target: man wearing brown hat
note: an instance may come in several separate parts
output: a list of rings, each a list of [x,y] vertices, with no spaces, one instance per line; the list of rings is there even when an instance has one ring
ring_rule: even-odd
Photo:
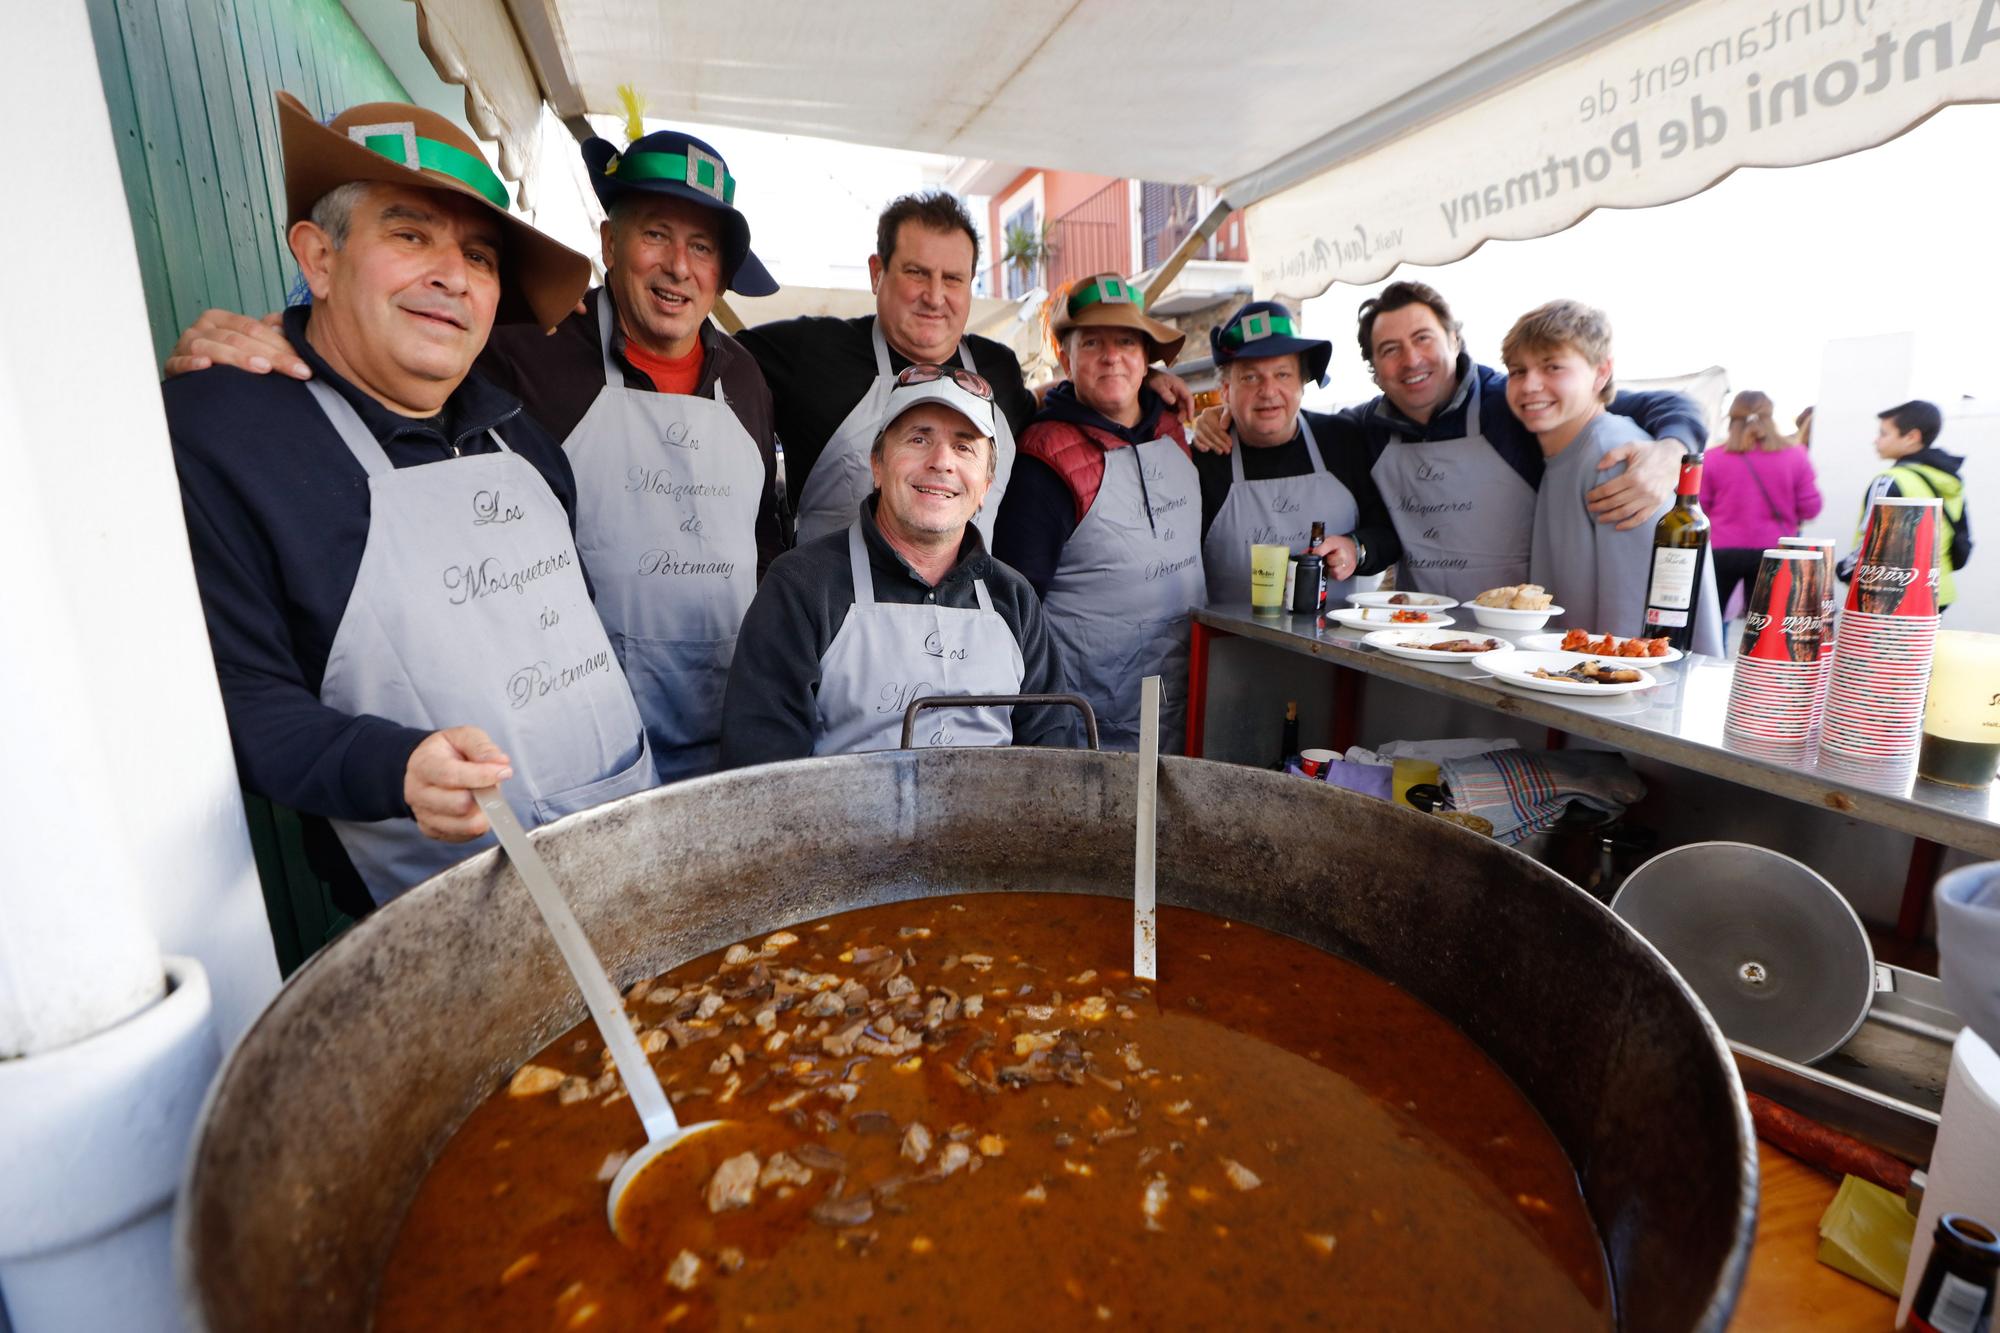
[[[999,516],[994,555],[1021,572],[1042,596],[1050,629],[1063,652],[1073,689],[1093,704],[1105,748],[1137,748],[1140,682],[1147,675],[1163,676],[1162,745],[1175,749],[1182,734],[1190,611],[1205,604],[1200,483],[1179,419],[1146,383],[1151,362],[1172,365],[1185,335],[1144,313],[1142,293],[1114,273],[1079,281],[1053,327],[1067,380],[1054,387],[1022,440],[1020,464]]]
[[[385,901],[491,841],[471,791],[498,784],[528,826],[651,786],[656,779],[636,704],[593,607],[573,539],[574,481],[563,452],[514,399],[469,371],[497,320],[555,326],[588,286],[589,262],[509,214],[505,190],[465,133],[435,113],[392,102],[354,107],[323,127],[291,96],[279,94],[290,244],[314,301],[286,312],[284,331],[313,374],[309,381],[224,370],[176,379],[164,391],[193,557],[239,769],[247,786],[307,815],[307,853],[350,911]]]
[[[750,245],[750,223],[734,205],[738,182],[714,147],[682,131],[667,129],[635,137],[622,152],[602,138],[589,139],[582,150],[595,192],[609,215],[600,230],[607,281],[549,335],[530,323],[497,328],[477,362],[478,372],[522,401],[529,414],[561,441],[576,475],[578,547],[602,617],[641,709],[661,781],[700,775],[715,767],[722,695],[739,628],[761,571],[782,549],[774,494],[775,458],[772,397],[755,359],[709,319],[722,291],[769,295],[778,287]],[[244,354],[255,352],[262,366],[305,378],[310,372],[278,330],[245,316],[209,310],[184,334],[166,369],[171,375],[212,362],[255,370]]]

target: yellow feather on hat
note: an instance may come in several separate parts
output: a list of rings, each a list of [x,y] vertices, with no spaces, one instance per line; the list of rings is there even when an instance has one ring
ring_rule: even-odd
[[[616,89],[625,113],[625,129],[628,145],[644,136],[643,115],[646,103],[633,84],[622,84]]]

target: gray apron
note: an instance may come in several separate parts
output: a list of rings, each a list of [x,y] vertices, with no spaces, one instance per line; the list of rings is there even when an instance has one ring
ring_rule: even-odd
[[[660,782],[708,773],[716,767],[722,698],[738,632],[755,591],[757,555],[755,525],[766,473],[759,450],[716,386],[714,398],[629,390],[612,353],[612,303],[600,290],[597,314],[606,385],[564,444],[577,478],[578,548],[595,590],[596,604],[643,717]]]
[[[306,385],[369,477],[370,523],[361,562],[330,653],[319,699],[345,714],[371,714],[429,732],[465,724],[481,727],[509,757],[516,775],[503,790],[527,828],[655,786],[653,766],[636,705],[588,595],[563,509],[538,472],[493,435],[500,451],[396,469],[353,408],[339,393],[315,379]],[[378,904],[493,844],[493,836],[452,844],[426,837],[411,817],[368,822],[330,821],[349,857]]]
[[[1231,452],[1232,486],[1202,545],[1208,604],[1242,606],[1250,601],[1250,545],[1281,544],[1298,554],[1308,548],[1311,522],[1324,521],[1328,535],[1351,534],[1358,521],[1358,504],[1349,489],[1326,469],[1309,424],[1301,413],[1297,420],[1312,467],[1308,475],[1247,481],[1240,438]],[[1336,607],[1352,589],[1352,580],[1327,581],[1327,605]]]
[[[1018,694],[1024,678],[1024,659],[1010,626],[993,608],[984,580],[974,581],[977,609],[941,607],[934,602],[915,604],[877,603],[864,537],[858,521],[849,527],[849,550],[855,597],[838,631],[822,657],[816,703],[814,755],[839,754],[898,748],[905,710],[914,699],[932,695]],[[920,712],[912,743],[918,747],[1004,745],[1012,743],[1011,709],[957,709]]]
[[[1162,675],[1161,749],[1174,754],[1182,749],[1191,611],[1206,605],[1201,546],[1199,480],[1195,466],[1173,439],[1161,438],[1136,446],[1106,450],[1103,480],[1092,506],[1064,547],[1043,601],[1049,627],[1061,648],[1073,689],[1087,699],[1096,713],[1103,749],[1137,749],[1141,681],[1146,675]]]
[[[855,520],[861,501],[874,490],[869,458],[896,378],[879,321],[871,320],[871,335],[877,372],[868,389],[827,442],[803,484],[797,518],[797,540],[800,544],[849,527]],[[973,521],[990,550],[994,521],[1011,475],[1016,449],[1009,422],[995,403],[995,474],[990,488]],[[963,368],[977,372],[969,344],[961,340],[958,357]]]
[[[1536,491],[1484,438],[1480,425],[1480,385],[1475,365],[1466,416],[1469,433],[1460,439],[1415,441],[1398,434],[1370,471],[1387,503],[1403,550],[1397,587],[1468,601],[1484,590],[1528,580]]]

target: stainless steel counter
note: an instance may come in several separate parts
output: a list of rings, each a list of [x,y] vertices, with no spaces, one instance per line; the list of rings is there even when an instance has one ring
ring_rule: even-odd
[[[1209,641],[1218,633],[1236,636],[1477,705],[1805,804],[1980,856],[2000,859],[2000,783],[1974,791],[1917,780],[1895,789],[1872,789],[1818,772],[1812,765],[1789,766],[1734,752],[1725,743],[1723,727],[1733,668],[1727,661],[1697,656],[1664,667],[1644,664],[1664,681],[1658,688],[1596,701],[1533,691],[1502,683],[1467,662],[1420,662],[1391,656],[1362,644],[1363,633],[1302,616],[1257,617],[1243,611],[1212,609],[1196,613],[1190,683],[1188,754],[1201,754]],[[1467,613],[1453,613],[1466,633],[1518,640],[1520,633],[1479,629]]]

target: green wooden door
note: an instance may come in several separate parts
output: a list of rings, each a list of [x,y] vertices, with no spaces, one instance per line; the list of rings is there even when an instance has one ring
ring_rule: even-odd
[[[290,91],[322,118],[362,101],[409,99],[404,89],[337,0],[86,0],[132,221],[153,341],[162,360],[182,329],[209,307],[260,313],[281,308],[297,273],[285,242],[281,155],[274,109],[275,91]],[[288,974],[346,923],[305,861],[295,814],[245,792],[246,812],[282,972]]]

